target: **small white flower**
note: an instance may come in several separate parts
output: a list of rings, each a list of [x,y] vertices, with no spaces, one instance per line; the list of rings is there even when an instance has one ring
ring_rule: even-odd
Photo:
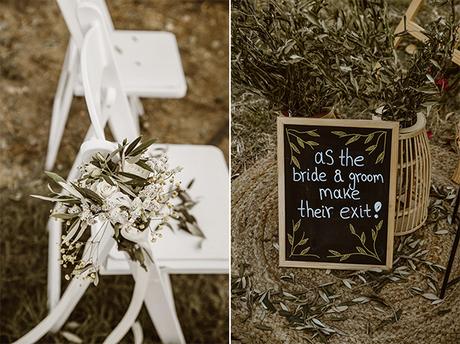
[[[93,215],[91,211],[87,209],[84,209],[79,215],[80,219],[84,222],[88,222],[92,217],[92,215]]]
[[[99,194],[102,198],[107,198],[114,194],[114,193],[118,191],[118,187],[110,184],[105,181],[101,181],[97,184],[95,192]]]
[[[143,205],[143,201],[138,197],[137,197],[133,199],[131,205],[131,210],[133,210],[133,211],[142,209]]]
[[[119,208],[114,208],[112,209],[111,209],[107,215],[107,216],[111,223],[115,224],[116,223],[121,223],[119,224],[124,225],[128,224],[129,217],[128,212],[124,211]]]
[[[81,210],[81,208],[77,205],[73,205],[72,207],[68,209],[68,213],[71,214],[76,214],[80,212]]]
[[[101,170],[93,164],[90,163],[85,166],[85,172],[91,175],[91,177],[96,177],[100,175],[101,174]]]
[[[106,200],[108,203],[114,205],[110,208],[116,207],[120,207],[123,206],[129,208],[131,207],[131,201],[129,197],[125,194],[119,191],[117,191],[110,195]]]
[[[95,224],[96,222],[96,221],[95,217],[91,217],[86,220],[87,225],[89,225],[90,226]]]
[[[135,164],[127,162],[125,162],[122,168],[122,171],[125,172],[144,178],[148,178],[151,172]]]
[[[164,152],[154,155],[149,151],[140,158],[150,167],[151,171],[136,164],[140,157],[126,157],[122,161],[117,158],[112,159],[112,163],[117,164],[116,169],[106,170],[90,163],[81,166],[82,178],[74,182],[78,186],[90,189],[102,198],[102,204],[96,204],[90,199],[81,195],[77,195],[82,203],[77,205],[70,203],[57,203],[57,208],[62,208],[62,212],[78,215],[81,226],[91,226],[97,221],[107,221],[120,228],[121,237],[133,242],[134,247],[141,247],[144,243],[161,238],[160,228],[169,222],[170,218],[178,215],[174,211],[174,198],[178,197],[174,185],[178,188],[180,183],[176,179],[176,174],[183,170],[179,167],[169,169],[168,158]],[[97,283],[97,271],[99,267],[93,264],[92,260],[75,255],[83,243],[78,242],[74,245],[64,242],[62,246],[62,264],[75,265],[72,275],[92,279]],[[126,183],[131,192],[127,192],[125,188],[107,182],[104,176],[112,176],[120,170],[146,179],[147,185],[133,185],[129,183],[130,177],[119,175],[112,180]],[[106,157],[98,153],[94,159],[103,161]]]
[[[58,213],[65,213],[67,209],[67,206],[61,202],[56,202],[55,208],[55,212]]]
[[[102,208],[98,205],[92,204],[90,208],[93,213],[96,213],[100,211],[101,209]]]
[[[120,234],[126,239],[137,243],[150,240],[149,239],[149,237],[150,231],[148,230],[141,231],[136,228],[132,226],[126,226],[121,228]]]

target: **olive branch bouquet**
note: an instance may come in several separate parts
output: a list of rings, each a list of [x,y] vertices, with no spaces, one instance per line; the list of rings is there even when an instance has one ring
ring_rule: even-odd
[[[61,249],[63,267],[72,269],[72,273],[66,275],[66,280],[72,277],[89,278],[97,285],[98,279],[98,264],[82,253],[86,246],[90,245],[89,250],[97,249],[98,240],[88,240],[91,234],[91,227],[98,222],[102,222],[101,231],[106,229],[108,225],[112,225],[118,249],[127,253],[133,261],[137,261],[145,268],[145,259],[151,259],[146,250],[137,244],[140,240],[149,240],[153,242],[162,237],[161,230],[165,227],[173,228],[171,223],[176,220],[179,228],[193,235],[205,238],[190,210],[196,204],[187,192],[193,181],[184,189],[177,180],[176,175],[182,169],[178,167],[171,169],[168,165],[168,158],[165,151],[160,149],[149,149],[155,140],[143,142],[140,137],[129,143],[126,140],[108,155],[97,153],[86,163],[79,167],[81,173],[79,179],[67,181],[55,173],[45,172],[51,180],[48,186],[50,194],[46,196],[32,195],[37,198],[55,203],[50,216],[62,222],[64,226]],[[55,191],[60,187],[62,191]]]

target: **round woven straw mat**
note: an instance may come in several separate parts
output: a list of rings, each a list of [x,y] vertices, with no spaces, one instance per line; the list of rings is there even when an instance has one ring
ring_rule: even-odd
[[[232,183],[232,274],[237,274],[240,264],[247,263],[254,289],[260,291],[266,290],[296,292],[308,290],[312,297],[317,296],[317,287],[323,283],[340,281],[341,271],[329,273],[325,270],[315,269],[285,268],[278,267],[278,209],[276,156],[274,152],[270,157],[260,160]],[[346,335],[333,335],[327,342],[332,344],[353,343],[359,344],[376,343],[419,344],[460,343],[460,283],[449,289],[445,300],[442,304],[433,305],[427,299],[409,292],[410,286],[418,286],[427,290],[426,280],[420,273],[412,273],[406,282],[387,283],[378,295],[397,310],[402,309],[400,320],[380,327],[379,324],[390,315],[375,310],[372,302],[349,307],[343,314],[345,319],[328,323],[328,314],[321,319],[331,326],[343,331]],[[285,318],[276,313],[263,315],[262,307],[255,305],[250,313],[246,303],[234,297],[232,304],[232,339],[234,343],[297,343],[320,342],[318,338],[311,339],[311,335],[293,329]],[[436,224],[426,225],[412,235],[425,239],[425,245],[429,252],[427,257],[430,261],[446,266],[454,235],[453,225],[448,225],[447,220],[442,220]],[[450,179],[457,162],[456,154],[440,147],[432,146],[433,166],[433,182],[436,186],[453,185]],[[362,288],[358,291],[339,284],[337,292],[342,300],[350,300],[371,291]],[[281,277],[290,273],[295,274],[295,283],[282,281]],[[452,273],[452,278],[460,275],[460,265],[457,260]],[[442,228],[450,229],[450,233],[445,235],[433,234]],[[270,329],[259,329],[255,325],[262,322]],[[437,277],[440,285],[443,276],[440,272]]]

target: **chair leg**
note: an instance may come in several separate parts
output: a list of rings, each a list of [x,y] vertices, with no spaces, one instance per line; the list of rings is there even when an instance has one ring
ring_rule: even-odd
[[[161,276],[163,283],[165,287],[166,292],[168,296],[168,299],[174,310],[175,310],[175,306],[173,290],[172,287],[169,273],[163,270],[159,270],[161,271]]]
[[[140,132],[140,125],[139,116],[140,116],[137,104],[137,102],[139,102],[138,98],[134,97],[129,97],[129,104],[131,109],[131,113],[133,118],[134,123],[138,132]]]
[[[61,141],[63,133],[70,109],[71,104],[73,97],[74,88],[77,75],[77,60],[76,56],[77,52],[72,41],[70,42],[67,50],[65,59],[54,100],[52,113],[51,122],[45,168],[49,170],[53,169]]]
[[[141,100],[137,96],[136,101],[137,99],[137,107],[139,116],[143,116],[145,113],[145,111]]]
[[[144,109],[143,105],[139,97],[135,96],[129,96],[129,99],[131,107],[134,113],[138,114],[139,116],[143,116],[145,112]]]
[[[156,276],[151,273],[150,275],[149,288],[145,296],[145,301],[146,307],[159,336],[162,342],[168,344],[168,343],[181,344],[185,343],[184,337],[174,306],[170,301],[171,295],[167,289],[160,275]]]
[[[59,262],[60,258],[60,252],[61,236],[62,232],[61,223],[54,219],[50,219],[47,226],[49,234],[48,253],[48,278],[47,282],[48,302],[48,308],[51,309],[55,308],[60,298],[61,286],[61,266]]]
[[[73,294],[73,298],[69,301],[68,306],[51,328],[50,331],[55,332],[59,331],[62,326],[63,326],[83,295],[90,284],[87,280],[77,279],[73,279],[71,283],[73,285],[77,284],[78,287],[74,287],[75,289]],[[96,253],[93,253],[93,258],[89,259],[89,255],[91,255],[91,250],[86,246],[83,255],[88,260],[99,262],[105,262],[108,255],[111,249],[115,245],[115,241],[112,237],[112,232],[103,230],[101,237],[98,233],[94,234],[96,239],[99,241],[99,246]],[[78,158],[77,161],[81,161]]]
[[[137,321],[132,325],[131,329],[133,333],[134,339],[134,344],[141,344],[144,342],[144,338],[142,328],[139,322]]]
[[[90,284],[90,282],[83,280],[74,279],[73,283],[74,282],[78,284],[78,289],[76,286],[72,299],[69,301],[68,306],[58,319],[53,325],[50,329],[50,332],[56,333],[60,330],[67,320],[83,296]]]
[[[47,224],[47,228],[49,233],[48,270],[48,282],[47,286],[48,298],[48,308],[53,309],[59,300],[61,291],[61,266],[59,262],[61,256],[60,252],[61,244],[62,226],[60,222],[52,218],[50,218]],[[74,180],[77,176],[79,172],[78,169],[82,162],[82,158],[80,152],[79,152],[69,173],[67,180]]]
[[[135,285],[133,293],[132,299],[129,306],[127,311],[117,326],[106,339],[103,344],[114,344],[119,343],[133,325],[134,324],[143,304],[144,299],[148,286],[149,280],[149,276],[150,272],[145,270],[137,263],[130,262],[131,270],[136,272],[134,273],[135,279]]]
[[[62,297],[56,306],[41,322],[25,335],[13,343],[18,344],[29,344],[37,342],[41,338],[50,331],[54,324],[58,321],[61,316],[67,312],[69,308],[71,308],[70,312],[74,308],[70,307],[75,296],[82,288],[86,289],[87,285],[89,285],[89,282],[73,280],[69,285]],[[79,284],[81,282],[84,284]]]

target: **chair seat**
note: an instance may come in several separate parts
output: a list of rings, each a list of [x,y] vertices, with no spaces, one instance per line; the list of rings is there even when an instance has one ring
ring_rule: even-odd
[[[170,167],[183,166],[183,171],[178,174],[178,178],[185,187],[192,179],[196,179],[189,193],[194,200],[198,200],[198,204],[191,211],[197,220],[206,237],[204,240],[178,229],[172,230],[165,228],[163,232],[163,237],[156,242],[151,244],[155,257],[161,268],[171,273],[228,273],[229,253],[229,214],[228,201],[229,197],[228,182],[228,171],[224,157],[221,151],[214,146],[192,145],[172,145],[153,145],[151,148],[166,147],[169,160]],[[108,260],[101,270],[101,274],[129,274],[130,272],[125,254],[114,247],[110,252]]]
[[[175,35],[169,32],[152,31],[114,30],[112,38],[114,43],[115,57],[117,65],[120,71],[122,82],[128,95],[132,95],[140,97],[171,98],[180,98],[185,96],[187,87]],[[81,97],[84,93],[80,76],[75,88],[75,94]]]

